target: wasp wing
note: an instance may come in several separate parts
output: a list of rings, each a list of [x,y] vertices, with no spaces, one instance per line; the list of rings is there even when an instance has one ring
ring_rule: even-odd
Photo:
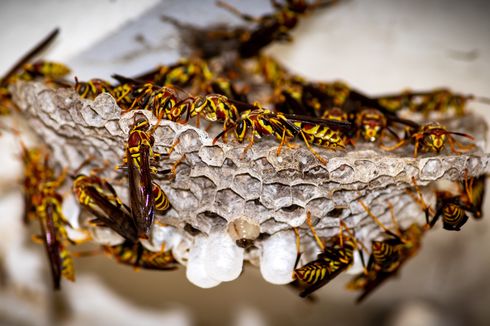
[[[141,238],[147,239],[149,236],[150,230],[153,223],[154,215],[154,201],[150,168],[150,149],[146,144],[141,144],[140,149],[139,164],[132,158],[128,160],[128,170],[130,197],[130,204],[133,218],[137,229],[138,235]]]

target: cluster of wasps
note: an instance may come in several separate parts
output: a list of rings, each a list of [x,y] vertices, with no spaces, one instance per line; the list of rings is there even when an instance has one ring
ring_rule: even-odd
[[[27,63],[54,38],[58,31],[53,32],[6,74],[0,83],[0,101],[3,115],[13,106],[8,86],[17,80],[30,80],[43,78],[45,82],[62,87],[72,87],[83,99],[93,99],[104,92],[112,95],[123,113],[138,110],[149,110],[156,118],[189,124],[192,118],[198,128],[202,119],[222,126],[222,131],[213,139],[226,141],[230,132],[238,143],[248,142],[244,152],[252,147],[257,138],[272,136],[278,140],[277,155],[297,137],[322,164],[329,162],[316,151],[316,147],[337,151],[355,147],[360,142],[374,145],[387,152],[412,146],[414,158],[421,153],[440,154],[448,143],[450,152],[457,154],[474,150],[472,135],[450,130],[438,122],[422,123],[408,119],[403,115],[409,112],[426,118],[435,113],[463,117],[466,113],[465,105],[473,96],[453,93],[445,88],[420,92],[404,91],[397,94],[373,97],[351,88],[343,82],[312,82],[291,73],[274,59],[261,53],[266,46],[277,41],[291,41],[291,32],[301,17],[317,9],[331,5],[336,1],[318,1],[311,3],[300,0],[287,0],[284,4],[273,0],[274,13],[257,18],[244,14],[224,2],[217,4],[244,19],[250,26],[224,29],[192,30],[195,40],[206,38],[207,42],[193,42],[193,55],[174,64],[162,66],[134,77],[114,75],[115,83],[100,79],[70,82],[63,79],[70,71],[64,64],[42,61]],[[68,178],[72,180],[72,191],[81,206],[93,216],[91,224],[110,228],[125,239],[121,245],[104,247],[104,251],[120,262],[139,268],[173,270],[179,265],[170,251],[150,252],[139,241],[149,239],[156,212],[163,215],[172,206],[164,192],[153,179],[158,172],[158,163],[166,154],[155,153],[153,133],[158,125],[152,126],[144,116],[136,114],[127,139],[125,154],[119,167],[128,178],[129,205],[122,202],[110,181],[98,176],[96,168],[88,175],[80,174],[81,167],[75,171],[56,170],[50,162],[48,150],[22,148],[24,166],[25,222],[39,221],[43,239],[51,267],[55,288],[59,288],[61,277],[74,281],[73,259],[67,247],[72,243],[65,229],[71,225],[63,214],[61,188]],[[347,287],[360,291],[359,302],[401,268],[419,250],[422,236],[441,219],[445,229],[459,231],[470,215],[481,219],[485,177],[465,177],[457,194],[437,189],[435,209],[426,205],[416,185],[414,198],[421,204],[426,216],[426,224],[422,226],[415,223],[406,228],[389,229],[361,202],[367,213],[383,230],[385,240],[373,241],[370,250],[356,239],[355,232],[341,221],[338,235],[325,242],[317,236],[308,212],[307,224],[321,251],[316,260],[299,267],[300,253],[293,274],[294,286],[301,289],[301,297],[308,296],[351,266],[355,251],[359,251],[365,271],[351,281]],[[232,61],[215,70],[219,50],[232,41],[236,54]],[[252,91],[257,88],[270,90],[265,96]],[[466,138],[470,143],[460,143],[455,136]],[[368,263],[364,264],[363,254],[370,252]]]
[[[460,231],[462,226],[467,222],[470,216],[476,219],[482,219],[482,208],[484,197],[486,176],[469,177],[466,172],[463,181],[457,183],[458,193],[454,194],[448,191],[435,190],[436,202],[434,209],[425,203],[421,192],[413,179],[413,188],[406,190],[420,206],[422,211],[425,215],[425,224],[421,225],[416,222],[411,223],[408,227],[402,228],[396,219],[392,205],[388,202],[393,227],[389,228],[384,224],[379,219],[361,199],[359,203],[370,217],[382,230],[381,240],[372,240],[370,249],[365,247],[363,243],[356,239],[355,232],[348,227],[342,220],[339,224],[339,234],[331,238],[325,243],[317,234],[311,220],[311,214],[307,212],[307,224],[320,249],[317,259],[309,262],[301,267],[297,267],[300,257],[300,246],[299,231],[295,229],[297,240],[298,254],[293,275],[294,281],[290,284],[300,291],[300,297],[307,297],[320,288],[327,284],[342,272],[348,270],[354,263],[355,252],[358,251],[363,270],[360,274],[352,278],[347,284],[348,289],[361,292],[355,301],[360,303],[389,278],[396,275],[408,259],[416,255],[420,250],[423,236],[441,219],[443,228],[450,231]],[[364,257],[366,252],[370,253],[367,264]]]

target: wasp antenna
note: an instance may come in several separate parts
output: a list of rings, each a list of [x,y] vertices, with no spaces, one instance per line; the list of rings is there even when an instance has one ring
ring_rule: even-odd
[[[21,58],[4,76],[4,77],[0,79],[0,86],[4,86],[9,78],[18,70],[40,52],[46,48],[56,37],[59,33],[60,29],[56,27],[52,32],[48,34],[45,38]]]
[[[457,132],[448,131],[447,134],[457,135],[460,136],[465,137],[472,140],[475,140],[475,138],[471,135],[465,133]]]
[[[213,140],[213,145],[222,137],[230,130],[236,126],[236,123],[234,123],[229,126],[225,127],[225,129],[218,134]]]
[[[473,99],[478,102],[488,105],[490,105],[490,98],[486,97],[474,97]]]

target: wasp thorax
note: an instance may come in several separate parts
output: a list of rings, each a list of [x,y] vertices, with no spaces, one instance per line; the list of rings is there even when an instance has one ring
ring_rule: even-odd
[[[228,224],[227,232],[236,243],[240,247],[247,248],[253,245],[255,240],[257,239],[260,233],[260,228],[258,224],[243,216],[236,219]]]
[[[144,131],[148,130],[149,126],[149,122],[147,118],[143,115],[140,114],[136,115],[135,116],[135,122],[132,128],[134,130],[140,130]]]
[[[195,106],[195,110],[198,111],[202,110],[204,106],[205,106],[207,101],[206,97],[202,96],[197,96],[196,99],[194,106]]]

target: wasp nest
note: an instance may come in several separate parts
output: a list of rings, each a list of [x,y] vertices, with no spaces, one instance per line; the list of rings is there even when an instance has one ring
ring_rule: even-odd
[[[393,153],[382,151],[374,144],[360,144],[351,150],[333,152],[317,148],[319,154],[328,159],[328,164],[322,165],[300,141],[292,148],[283,148],[282,153],[277,157],[277,142],[272,139],[261,139],[244,154],[245,144],[238,144],[234,141],[213,143],[213,138],[205,130],[164,120],[155,131],[155,151],[164,153],[178,141],[169,158],[162,160],[160,168],[163,172],[180,159],[174,178],[170,180],[165,174],[156,179],[169,198],[173,208],[165,214],[156,217],[151,240],[145,246],[158,251],[164,242],[173,252],[179,261],[187,266],[187,278],[200,287],[212,287],[223,281],[231,281],[241,274],[244,259],[259,266],[264,278],[271,283],[284,284],[291,281],[296,255],[295,236],[291,228],[300,227],[302,251],[305,262],[315,258],[318,250],[308,229],[304,225],[307,211],[311,212],[316,230],[322,238],[338,234],[339,220],[343,220],[355,232],[358,239],[367,245],[382,232],[358,202],[362,199],[386,225],[390,225],[389,202],[393,207],[397,218],[402,226],[425,219],[420,207],[406,189],[412,186],[412,177],[422,187],[442,179],[456,180],[463,178],[466,169],[472,175],[480,175],[487,171],[489,155],[484,153],[486,126],[482,119],[470,114],[462,118],[443,122],[451,129],[475,135],[477,148],[466,155],[456,155],[447,150],[441,155],[425,154],[413,159],[413,146],[407,146]],[[32,128],[52,150],[52,158],[61,165],[73,170],[91,155],[100,166],[106,160],[112,167],[121,163],[129,130],[133,122],[134,111],[123,115],[109,94],[101,94],[94,101],[81,99],[72,89],[53,90],[40,83],[19,83],[12,87],[13,98]],[[111,230],[92,229],[95,239],[102,243],[121,241]],[[127,188],[122,172],[108,167],[102,174],[120,184],[118,192]],[[421,188],[429,203],[431,198],[427,187]],[[157,119],[145,110],[145,114],[154,125]]]

